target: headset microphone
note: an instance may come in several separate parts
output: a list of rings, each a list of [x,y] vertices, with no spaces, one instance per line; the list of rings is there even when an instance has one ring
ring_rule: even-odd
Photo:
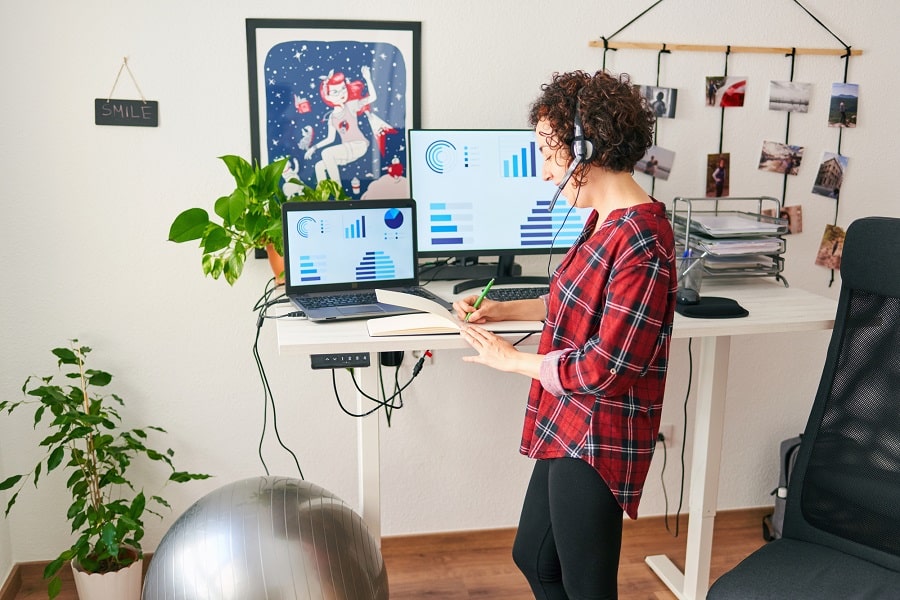
[[[548,212],[552,212],[564,187],[567,185],[579,163],[578,161],[573,160],[562,181],[559,185],[549,205]]]

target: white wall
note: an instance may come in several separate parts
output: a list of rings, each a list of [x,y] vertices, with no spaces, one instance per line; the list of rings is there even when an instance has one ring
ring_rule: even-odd
[[[197,249],[165,242],[170,220],[186,206],[207,205],[229,189],[230,176],[215,156],[249,153],[245,17],[404,20],[422,21],[422,126],[427,127],[523,127],[529,103],[553,70],[600,68],[602,52],[587,43],[620,28],[649,3],[575,0],[559,4],[529,0],[431,2],[353,0],[338,5],[240,0],[117,4],[38,0],[0,3],[3,93],[0,97],[2,236],[4,243],[0,398],[16,398],[27,374],[53,372],[50,349],[74,337],[93,347],[94,366],[113,372],[115,390],[128,401],[125,417],[131,425],[155,424],[167,427],[178,467],[212,473],[216,479],[163,489],[175,510],[161,522],[148,522],[147,550],[152,550],[177,515],[204,493],[233,480],[263,473],[257,452],[264,402],[251,354],[254,331],[253,305],[270,273],[264,261],[254,262],[234,288],[202,277]],[[461,352],[442,351],[404,396],[406,406],[382,432],[384,534],[514,526],[531,463],[516,453],[527,381],[460,362]],[[802,429],[829,338],[823,333],[734,340],[732,352],[720,506],[728,508],[765,505],[776,477],[777,442]],[[804,4],[837,34],[865,54],[850,61],[849,81],[861,84],[859,126],[843,135],[842,151],[850,157],[838,225],[872,214],[900,216],[890,172],[898,133],[895,27],[900,11],[896,3],[807,0]],[[335,406],[329,372],[309,370],[307,361],[278,356],[272,323],[264,327],[259,345],[276,397],[282,440],[297,452],[307,478],[356,504],[356,424]],[[743,3],[700,0],[665,2],[614,39],[628,41],[835,48],[835,41],[794,4],[778,0]],[[791,119],[791,142],[807,147],[800,175],[790,180],[787,203],[804,205],[805,232],[789,239],[786,277],[793,286],[836,297],[828,272],[812,263],[824,226],[834,218],[834,202],[809,193],[821,152],[836,149],[837,131],[824,125],[830,83],[843,79],[843,62],[836,57],[799,57],[794,79],[816,84],[811,112]],[[656,197],[703,196],[704,156],[718,149],[719,111],[703,107],[703,77],[722,73],[723,55],[676,53],[663,58],[661,85],[679,88],[678,118],[660,124],[660,144],[678,151],[673,177],[656,185]],[[784,116],[766,109],[768,80],[789,78],[789,62],[779,55],[733,54],[728,74],[751,76],[746,106],[726,114],[725,149],[732,153],[732,194],[781,196],[781,177],[754,169],[763,139],[784,140]],[[54,558],[66,538],[64,478],[52,475],[39,493],[27,488],[8,520],[0,520],[0,578],[14,562]],[[96,127],[91,116],[93,99],[107,95],[125,55],[146,97],[160,101],[160,126],[155,129]],[[27,470],[39,457],[29,415],[0,419],[2,473]],[[687,342],[677,341],[673,353],[664,421],[680,425],[688,371]],[[608,55],[608,68],[632,73],[638,83],[656,83],[656,52],[622,51]],[[648,483],[642,515],[662,514],[666,508],[659,478],[660,454]],[[264,452],[271,473],[296,475],[292,461],[276,444],[270,428]],[[670,451],[665,478],[670,513],[677,503],[679,459]],[[126,75],[114,96],[138,97]],[[351,384],[340,374],[341,397],[352,398]],[[541,273],[542,261],[529,260],[530,272]]]

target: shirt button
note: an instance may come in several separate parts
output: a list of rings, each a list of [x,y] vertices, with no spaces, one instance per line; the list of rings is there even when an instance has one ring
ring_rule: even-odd
[[[617,369],[613,368],[612,368],[609,370],[610,374],[614,375],[617,374]]]

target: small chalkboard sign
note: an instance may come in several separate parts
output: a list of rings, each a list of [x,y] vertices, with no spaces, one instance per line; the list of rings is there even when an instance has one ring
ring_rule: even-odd
[[[97,98],[95,102],[95,125],[151,127],[158,127],[158,101]]]

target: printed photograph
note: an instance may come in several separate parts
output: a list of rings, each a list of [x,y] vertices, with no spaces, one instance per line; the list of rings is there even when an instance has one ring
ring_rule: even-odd
[[[770,81],[769,106],[769,110],[807,113],[809,109],[810,100],[812,92],[812,84],[787,81]]]
[[[829,127],[838,127],[851,128],[856,127],[857,121],[859,87],[857,84],[839,83],[833,83],[830,101],[828,123]]]
[[[706,197],[721,197],[728,196],[730,192],[730,153],[714,153],[707,156]]]
[[[648,103],[654,111],[657,118],[675,118],[677,95],[677,89],[644,85],[640,85],[639,90],[642,96],[647,99]]]
[[[670,175],[675,156],[675,152],[655,145],[652,145],[644,156],[635,166],[636,170],[656,178],[663,180],[667,180]]]
[[[762,147],[758,168],[761,170],[791,175],[796,175],[802,160],[804,148],[800,146],[789,145],[772,141],[764,141]]]
[[[787,234],[796,234],[801,233],[803,228],[802,215],[802,205],[792,205],[790,206],[784,206],[780,208],[778,217],[788,222],[788,229]],[[762,214],[773,217],[775,216],[775,209],[763,209]]]
[[[706,106],[731,107],[740,107],[744,105],[745,92],[748,78],[745,76],[706,76]]]
[[[820,246],[815,259],[815,264],[829,269],[840,270],[842,250],[845,236],[844,230],[839,227],[830,224],[825,226],[825,229]]]
[[[848,157],[830,152],[825,151],[819,166],[812,190],[813,193],[831,198],[837,199],[839,196],[844,174],[848,164]]]

